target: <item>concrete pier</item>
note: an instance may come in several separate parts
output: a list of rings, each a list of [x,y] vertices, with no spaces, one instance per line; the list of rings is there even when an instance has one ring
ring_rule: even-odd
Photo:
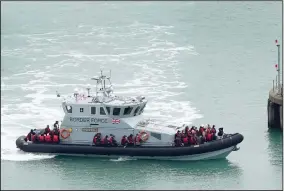
[[[268,118],[268,124],[269,128],[281,128],[283,131],[283,94],[278,94],[278,89],[271,89],[269,93],[269,97],[267,106]]]
[[[276,39],[276,45],[278,49],[278,64],[275,65],[276,68],[278,73],[276,77],[275,84],[273,79],[273,88],[269,91],[269,95],[267,107],[268,121],[268,127],[271,128],[279,128],[283,130],[283,61],[281,67],[280,56],[280,45]],[[282,74],[282,80],[281,77],[281,72]],[[282,73],[281,71],[280,69],[282,69]]]

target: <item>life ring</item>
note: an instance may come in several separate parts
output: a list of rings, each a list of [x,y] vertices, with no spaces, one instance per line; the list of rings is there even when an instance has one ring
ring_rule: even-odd
[[[70,135],[70,130],[64,129],[62,129],[60,133],[62,138],[65,139],[69,137]],[[66,132],[65,134],[64,136],[64,132]]]
[[[145,131],[141,131],[139,134],[140,138],[143,142],[146,142],[149,138],[150,135],[148,135],[150,134]]]

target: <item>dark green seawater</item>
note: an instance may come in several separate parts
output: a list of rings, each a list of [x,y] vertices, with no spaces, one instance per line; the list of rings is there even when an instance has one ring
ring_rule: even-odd
[[[267,125],[266,106],[269,89],[276,74],[274,64],[278,61],[274,39],[281,41],[281,2],[1,2],[1,189],[282,189],[282,139],[282,131],[268,131]],[[127,158],[109,159],[102,159],[29,154],[18,151],[15,146],[15,140],[19,135],[26,134],[30,128],[40,128],[64,117],[59,102],[55,95],[55,91],[65,94],[72,92],[75,87],[85,87],[91,77],[98,74],[100,68],[112,69],[112,77],[115,87],[115,93],[133,95],[143,94],[150,100],[145,110],[145,116],[169,123],[176,124],[189,123],[197,125],[210,123],[225,127],[225,132],[240,132],[246,137],[240,145],[240,150],[231,154],[224,160],[189,162],[159,161],[153,160],[131,160]]]

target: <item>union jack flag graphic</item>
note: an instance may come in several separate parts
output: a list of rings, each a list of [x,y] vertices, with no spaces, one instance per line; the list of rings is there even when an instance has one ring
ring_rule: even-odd
[[[116,124],[120,123],[120,119],[112,119],[112,123],[115,124]]]

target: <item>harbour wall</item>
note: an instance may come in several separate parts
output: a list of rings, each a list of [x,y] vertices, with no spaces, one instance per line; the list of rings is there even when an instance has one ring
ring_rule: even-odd
[[[281,93],[279,93],[278,89],[274,88],[269,91],[269,97],[267,106],[268,120],[268,127],[271,128],[279,128],[283,130],[283,87],[281,87]]]

